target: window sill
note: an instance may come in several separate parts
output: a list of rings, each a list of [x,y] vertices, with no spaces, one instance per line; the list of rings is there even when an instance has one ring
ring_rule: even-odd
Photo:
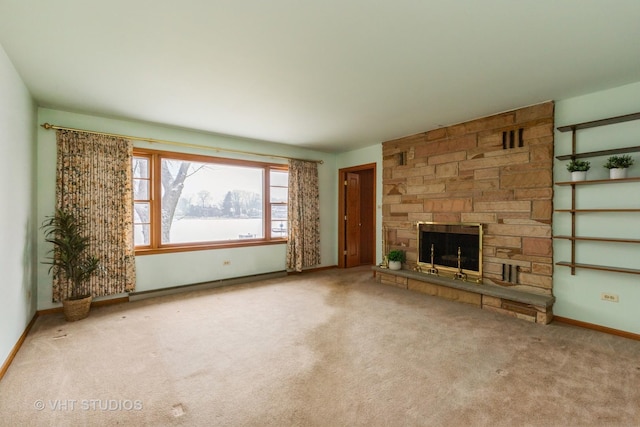
[[[224,249],[271,245],[283,244],[287,244],[287,239],[274,239],[272,240],[265,240],[234,242],[230,242],[211,244],[189,244],[168,246],[164,246],[160,248],[136,248],[135,251],[136,256],[181,252],[208,250]]]

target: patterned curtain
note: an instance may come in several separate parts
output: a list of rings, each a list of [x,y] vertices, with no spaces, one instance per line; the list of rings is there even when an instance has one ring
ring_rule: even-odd
[[[289,225],[287,249],[287,269],[301,272],[303,268],[320,264],[319,204],[318,176],[317,163],[297,160],[289,160],[288,203],[288,221]]]
[[[57,130],[57,141],[56,208],[71,212],[76,216],[84,231],[91,239],[90,253],[98,256],[105,271],[92,277],[89,286],[93,297],[115,294],[134,290],[135,284],[135,261],[133,244],[132,207],[132,188],[131,167],[133,147],[131,141],[120,138],[66,130]],[[53,301],[58,302],[69,294],[64,284],[54,279],[53,286]]]

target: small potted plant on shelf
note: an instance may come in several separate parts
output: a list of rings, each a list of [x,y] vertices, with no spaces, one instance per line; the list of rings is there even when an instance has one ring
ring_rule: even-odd
[[[619,179],[627,177],[627,169],[634,164],[634,159],[629,155],[623,155],[621,156],[613,156],[609,157],[604,165],[605,168],[609,169],[611,179]]]
[[[402,250],[391,250],[387,256],[389,269],[394,270],[399,270],[402,268],[402,264],[405,260],[405,252]]]
[[[586,178],[586,174],[590,167],[590,162],[588,161],[573,159],[567,165],[567,169],[571,174],[571,181],[584,181]]]
[[[61,209],[57,209],[54,215],[47,217],[42,225],[45,233],[45,241],[53,245],[52,254],[46,264],[50,265],[49,271],[54,277],[66,285],[62,288],[66,293],[62,298],[63,310],[66,320],[71,321],[79,320],[88,316],[92,299],[87,284],[90,277],[102,269],[99,259],[95,256],[85,253],[89,246],[90,238],[82,234],[77,218],[71,213]]]

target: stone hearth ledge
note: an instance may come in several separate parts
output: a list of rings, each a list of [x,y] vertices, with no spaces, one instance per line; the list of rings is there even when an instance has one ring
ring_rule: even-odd
[[[402,288],[469,304],[495,312],[537,323],[547,324],[553,319],[552,308],[556,298],[551,295],[537,294],[521,291],[507,287],[484,283],[469,282],[431,275],[411,270],[393,270],[375,266],[372,267],[377,282]]]

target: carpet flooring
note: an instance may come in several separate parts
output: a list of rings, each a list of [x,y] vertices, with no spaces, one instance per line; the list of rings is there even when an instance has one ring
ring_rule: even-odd
[[[640,342],[562,324],[538,325],[482,310],[475,307],[375,283],[369,267],[343,270],[335,269],[228,287],[171,295],[93,309],[88,319],[67,324],[60,314],[39,317],[0,384],[0,426],[150,425],[155,426],[640,426]]]

